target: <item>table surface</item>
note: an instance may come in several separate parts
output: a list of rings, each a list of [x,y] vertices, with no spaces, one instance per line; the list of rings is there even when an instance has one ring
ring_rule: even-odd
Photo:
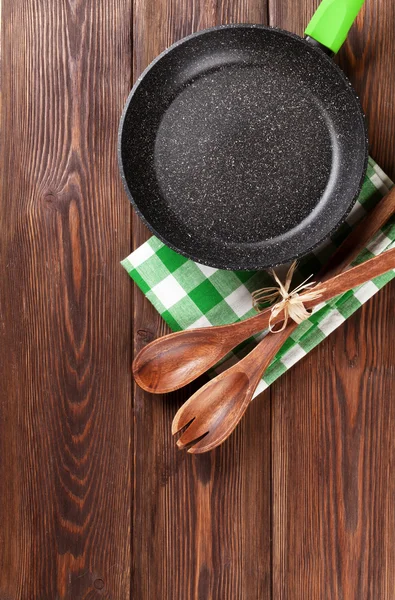
[[[132,212],[120,182],[116,159],[117,129],[121,110],[133,81],[158,53],[172,42],[196,30],[225,22],[255,22],[273,25],[302,34],[318,0],[63,0],[2,0],[1,83],[0,332],[0,600],[190,600],[394,600],[395,581],[395,492],[394,391],[395,285],[390,285],[253,403],[237,432],[217,451],[196,458],[176,450],[170,431],[172,416],[191,390],[155,398],[135,388],[129,370],[133,354],[167,329],[121,268],[118,262],[147,238],[147,230]],[[394,0],[368,0],[338,60],[356,87],[368,117],[372,155],[390,176],[395,177],[395,76]]]

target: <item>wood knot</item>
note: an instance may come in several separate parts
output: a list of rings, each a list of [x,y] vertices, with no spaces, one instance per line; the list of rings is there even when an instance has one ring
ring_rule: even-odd
[[[57,200],[57,196],[54,192],[50,191],[46,193],[45,192],[43,199],[46,205],[51,208],[56,208]]]
[[[101,579],[99,578],[94,581],[94,587],[98,590],[102,590],[104,587],[104,581]]]
[[[145,329],[140,329],[138,330],[137,331],[137,335],[142,341],[147,342],[151,342],[154,338],[154,336],[153,332],[150,331]]]
[[[69,200],[63,193],[62,195],[53,190],[49,190],[43,194],[43,201],[46,208],[56,211],[61,211],[69,205]]]

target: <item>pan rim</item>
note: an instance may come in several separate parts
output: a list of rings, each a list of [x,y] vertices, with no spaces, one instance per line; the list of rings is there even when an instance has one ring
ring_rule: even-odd
[[[369,144],[366,117],[361,104],[359,96],[343,70],[322,50],[317,46],[310,43],[305,39],[296,34],[283,29],[260,24],[244,23],[236,23],[232,24],[222,24],[195,32],[178,40],[165,49],[144,69],[134,84],[128,96],[123,109],[119,125],[117,150],[118,158],[118,165],[122,182],[128,198],[135,211],[144,224],[157,238],[174,251],[197,263],[217,269],[233,271],[259,271],[285,264],[309,254],[337,231],[346,220],[354,206],[360,194],[365,177],[369,158]],[[129,188],[123,166],[122,153],[122,137],[125,120],[132,100],[145,77],[158,62],[178,47],[192,39],[203,36],[212,32],[230,29],[260,29],[280,34],[308,45],[308,47],[329,62],[343,81],[348,86],[359,113],[364,140],[364,159],[361,177],[354,196],[350,201],[347,211],[332,229],[326,233],[317,241],[306,249],[292,254],[287,260],[278,263],[252,262],[244,266],[232,262],[212,261],[195,255],[191,252],[181,250],[153,227],[141,211],[134,198]]]

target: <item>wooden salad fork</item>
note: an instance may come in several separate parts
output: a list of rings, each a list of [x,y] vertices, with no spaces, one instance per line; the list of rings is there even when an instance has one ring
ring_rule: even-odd
[[[223,443],[241,420],[266,369],[274,356],[296,326],[292,321],[281,333],[267,335],[246,357],[233,366],[210,381],[194,394],[178,411],[173,421],[172,428],[173,435],[183,430],[181,437],[176,441],[179,448],[189,447],[188,453],[202,453],[213,449]],[[395,248],[327,280],[318,287],[321,292],[320,300],[306,302],[306,308],[312,308],[316,304],[326,301],[366,282],[390,270],[395,268]],[[280,314],[275,321],[281,320]]]
[[[267,328],[271,314],[270,309],[248,319],[234,324],[178,332],[159,338],[142,349],[133,362],[133,374],[138,385],[150,393],[167,393],[178,389],[188,384],[212,367],[222,358],[235,347],[249,337]],[[395,188],[381,200],[371,212],[354,230],[336,252],[319,276],[319,281],[332,276],[345,269],[366,245],[373,236],[388,220],[395,212]],[[277,334],[278,342],[280,344],[280,334]]]

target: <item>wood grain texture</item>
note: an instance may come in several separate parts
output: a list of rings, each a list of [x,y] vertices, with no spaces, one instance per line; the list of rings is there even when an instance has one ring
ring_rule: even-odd
[[[394,427],[394,334],[393,309],[395,286],[391,284],[272,387],[273,541],[273,598],[284,600],[320,599],[337,600],[392,600],[394,596],[394,527],[395,511],[393,503],[395,479],[391,469],[395,448],[391,433]],[[372,155],[394,177],[394,147],[395,119],[393,109],[394,80],[388,76],[394,66],[395,40],[390,34],[394,16],[392,3],[382,0],[374,3],[368,0],[338,60],[358,90],[367,115]],[[271,0],[271,23],[302,33],[317,2],[305,0],[290,4]]]
[[[388,343],[393,297],[384,293],[376,298],[355,317],[323,343],[319,350],[313,353],[274,387],[273,406],[273,478],[274,482],[273,531],[274,598],[376,599],[392,599],[394,586],[394,523],[395,511],[393,503],[394,477],[391,471],[395,448],[391,433],[393,429],[394,369],[393,344]]]
[[[130,34],[131,6],[126,0],[108,2],[34,0],[27,2],[3,0],[2,12],[1,82],[2,86],[1,147],[0,261],[2,277],[0,291],[0,600],[36,600],[122,599],[130,597],[130,423],[131,419],[130,336],[130,284],[118,264],[130,246],[130,213],[121,188],[116,161],[117,124],[131,81]]]
[[[176,410],[192,392],[191,388],[164,397],[152,396],[135,387],[134,400],[134,437],[135,443],[133,567],[132,589],[139,600],[208,600],[212,599],[265,600],[271,597],[270,559],[270,406],[268,394],[253,408],[235,436],[221,448],[207,456],[194,457],[178,451],[171,436],[171,423]],[[254,22],[268,22],[265,2],[258,0],[248,2],[203,0],[134,0],[134,75],[135,79],[152,59],[169,44],[196,30],[223,22],[249,21]],[[134,352],[140,350],[144,344],[165,332],[162,321],[137,289],[134,296]],[[133,233],[133,247],[139,246],[147,237],[147,231],[134,216]]]

